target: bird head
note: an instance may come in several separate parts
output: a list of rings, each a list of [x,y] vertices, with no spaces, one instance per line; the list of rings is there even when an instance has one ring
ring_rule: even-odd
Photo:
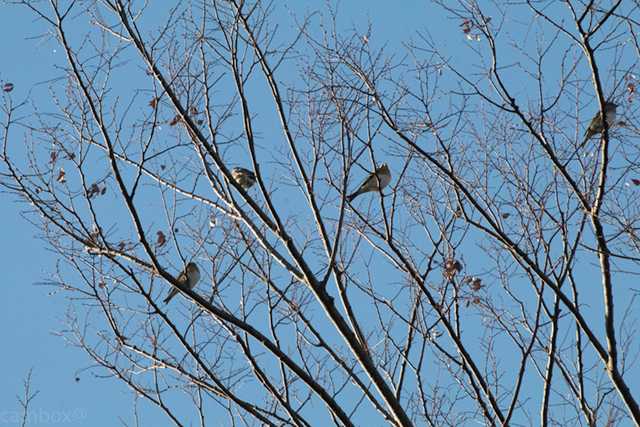
[[[388,174],[390,171],[388,166],[386,162],[382,164],[379,170],[381,170],[379,171],[385,174]]]
[[[615,111],[618,106],[617,104],[611,101],[607,101],[606,103],[605,101],[604,107],[605,111]]]
[[[189,262],[186,267],[186,271],[188,275],[199,273],[199,269],[197,265],[193,262]]]

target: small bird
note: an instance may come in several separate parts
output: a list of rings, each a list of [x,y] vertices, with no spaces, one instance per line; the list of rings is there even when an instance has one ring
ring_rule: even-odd
[[[391,175],[390,170],[387,164],[384,163],[367,177],[355,192],[347,196],[347,200],[350,202],[358,196],[364,193],[383,190],[391,181]]]
[[[256,181],[256,177],[254,173],[247,169],[240,167],[235,167],[231,170],[231,174],[236,183],[241,186],[245,190],[247,190],[254,185]]]
[[[193,262],[189,262],[186,266],[184,271],[180,274],[176,280],[180,285],[188,287],[189,289],[193,289],[198,282],[200,278],[200,271],[197,265]],[[166,305],[173,297],[179,293],[179,289],[174,286],[170,291],[166,298],[163,300]]]
[[[601,112],[598,112],[593,118],[590,123],[585,133],[584,140],[582,144],[583,145],[596,134],[601,134],[604,130],[604,124]],[[616,116],[617,104],[607,101],[604,105],[604,111],[607,123],[610,128],[615,124]]]

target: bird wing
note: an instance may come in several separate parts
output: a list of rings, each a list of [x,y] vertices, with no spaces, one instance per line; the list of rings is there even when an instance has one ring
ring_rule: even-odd
[[[391,179],[391,175],[389,170],[387,169],[386,171],[382,171],[378,174],[380,189],[383,189],[390,183]]]
[[[164,303],[167,304],[174,296],[178,294],[179,290],[175,287],[173,287],[170,291],[165,299],[164,298]]]
[[[173,297],[179,293],[179,289],[176,287],[172,287],[164,301],[165,304],[169,302]],[[176,280],[179,284],[184,285],[186,285],[188,281],[187,282],[187,277],[186,272],[182,272],[178,277]]]
[[[370,191],[376,188],[376,181],[377,183],[376,175],[375,173],[371,173],[363,182],[360,187],[358,191]]]
[[[186,271],[182,271],[184,272],[181,272],[177,279],[176,279],[178,283],[184,286],[188,286],[188,277]]]

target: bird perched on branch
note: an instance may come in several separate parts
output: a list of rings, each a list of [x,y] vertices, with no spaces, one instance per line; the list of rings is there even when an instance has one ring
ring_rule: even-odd
[[[391,175],[390,170],[387,164],[384,163],[367,177],[355,192],[347,196],[347,200],[350,202],[358,196],[364,193],[383,190],[391,181]]]
[[[200,278],[200,271],[197,265],[193,262],[189,262],[186,266],[184,271],[180,274],[176,280],[179,284],[192,290],[198,282]],[[163,300],[166,305],[173,297],[179,293],[179,289],[174,286],[170,291],[166,298]]]
[[[602,112],[598,112],[593,118],[590,123],[585,133],[584,140],[582,144],[583,145],[596,134],[601,134],[604,130],[604,124]],[[615,123],[617,107],[617,104],[607,101],[604,105],[604,110],[606,121],[610,129]]]
[[[256,181],[256,177],[254,173],[247,169],[240,167],[236,167],[231,170],[231,174],[236,183],[241,186],[245,190],[247,190],[254,185]]]

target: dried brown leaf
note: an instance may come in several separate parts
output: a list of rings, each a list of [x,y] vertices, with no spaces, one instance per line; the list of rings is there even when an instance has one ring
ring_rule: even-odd
[[[182,120],[180,116],[176,115],[169,123],[170,126],[174,126],[181,122]]]
[[[448,280],[452,280],[458,272],[462,271],[462,266],[459,261],[458,261],[453,258],[449,258],[444,262],[443,276]]]
[[[161,247],[165,245],[166,243],[166,238],[165,234],[161,231],[157,231],[157,236],[156,245],[159,247]]]
[[[94,195],[98,195],[100,193],[100,189],[98,185],[95,183],[93,183],[87,191],[87,196],[90,200]]]
[[[56,181],[62,183],[66,182],[66,173],[63,168],[60,168]]]

